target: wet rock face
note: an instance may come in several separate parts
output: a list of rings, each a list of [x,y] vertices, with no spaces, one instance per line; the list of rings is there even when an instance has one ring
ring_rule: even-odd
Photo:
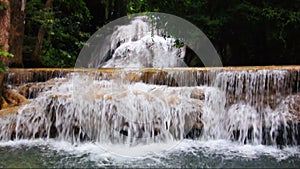
[[[112,87],[105,87],[111,83],[103,80],[101,84],[95,84],[87,82],[92,86],[86,86],[83,91],[74,98],[73,92],[70,92],[66,84],[70,83],[71,79],[53,79],[43,82],[26,84],[19,87],[19,92],[23,94],[29,98],[36,97],[32,102],[19,110],[18,126],[14,127],[17,130],[10,132],[12,135],[5,138],[56,138],[81,141],[86,140],[100,141],[104,139],[118,139],[117,137],[125,138],[129,137],[133,139],[166,138],[171,136],[177,139],[184,138],[196,138],[200,136],[203,125],[201,121],[201,107],[203,103],[204,96],[202,88],[192,87],[173,87],[139,84],[130,85],[124,89],[117,86],[116,90]],[[100,133],[106,133],[108,138],[103,138]],[[64,88],[61,92],[60,86]],[[125,112],[133,112],[128,114]]]
[[[16,118],[12,118],[10,123],[1,124],[4,134],[0,134],[0,139],[31,138],[45,137],[72,140],[91,140],[98,141],[121,137],[126,138],[138,139],[149,138],[169,138],[168,132],[176,139],[188,138],[193,139],[201,138],[204,130],[207,126],[203,118],[203,106],[207,100],[205,90],[198,87],[183,87],[181,86],[216,85],[226,93],[226,104],[224,108],[230,121],[231,129],[227,131],[230,139],[246,144],[256,142],[253,140],[260,140],[259,144],[279,145],[279,146],[300,144],[299,124],[300,120],[300,96],[299,92],[300,76],[299,71],[281,72],[272,72],[261,71],[259,76],[254,72],[246,72],[238,73],[236,68],[230,75],[231,70],[221,76],[217,76],[219,72],[208,74],[209,70],[188,69],[179,71],[157,70],[152,70],[143,69],[143,71],[134,71],[114,73],[111,69],[99,73],[93,72],[91,79],[103,80],[102,86],[85,86],[81,94],[76,95],[78,105],[71,105],[71,93],[58,91],[45,96],[45,92],[53,91],[59,86],[65,85],[71,79],[52,79],[44,81],[50,77],[48,70],[45,77],[35,79],[34,77],[42,77],[45,72],[35,73],[31,72],[24,77],[20,74],[11,75],[8,79],[18,78],[13,83],[18,85],[7,84],[5,94],[11,108],[0,111],[0,118],[8,119],[21,111],[25,119],[17,127]],[[125,116],[122,109],[114,104],[125,100],[122,105],[132,105],[124,108],[124,112],[131,112],[130,107],[135,107],[142,116],[147,110],[139,108],[148,104],[149,108],[154,101],[161,100],[168,109],[174,112],[170,117],[162,113],[163,106],[156,109],[156,116],[149,117],[147,121]],[[110,91],[114,91],[117,95],[107,93],[105,85],[109,85],[110,80],[114,80],[119,85],[126,81],[131,85],[143,82],[149,84],[158,84],[142,92],[138,91],[127,91],[123,89],[109,88]],[[235,104],[252,106],[250,115],[239,106],[232,108]],[[86,110],[78,109],[82,114],[76,114],[74,110],[78,108],[79,104],[86,106]],[[184,93],[189,91],[184,100],[173,93]],[[228,111],[231,107],[235,115],[229,117]],[[99,136],[102,132],[113,133],[104,137]],[[35,101],[40,95],[44,95],[44,100]],[[143,91],[145,86],[141,85],[136,87]],[[176,106],[182,104],[181,109],[176,110]],[[29,105],[28,99],[36,103]],[[27,105],[25,108],[14,106]],[[129,102],[138,98],[133,104]],[[104,122],[106,126],[99,129]],[[202,71],[201,77],[195,80]],[[196,108],[188,107],[196,104]],[[81,101],[91,101],[83,104]],[[99,114],[103,109],[105,113]],[[33,82],[38,80],[43,82]],[[102,104],[104,100],[107,104]],[[96,109],[90,106],[98,107]]]
[[[299,86],[300,82],[300,71],[292,69],[261,69],[259,68],[254,70],[245,70],[237,71],[236,69],[232,69],[232,71],[223,71],[217,74],[216,80],[216,84],[226,92],[227,104],[230,105],[234,104],[237,102],[242,102],[253,106],[260,110],[267,106],[269,106],[273,109],[277,107],[281,100],[290,95],[297,94],[300,90]]]
[[[20,93],[20,94],[29,99],[33,99],[37,97],[39,94],[39,93],[51,90],[53,86],[58,85],[60,85],[65,82],[69,80],[65,79],[66,80],[59,79],[51,79],[45,82],[28,83],[20,86],[15,89]]]
[[[266,145],[275,145],[281,148],[284,146],[293,145],[300,145],[300,123],[295,123],[289,122],[286,124],[280,124],[275,131],[271,127],[267,126],[263,126],[261,127],[261,131],[262,137],[261,144]],[[255,135],[254,129],[252,126],[245,130],[241,130],[237,129],[232,131],[232,135],[231,139],[234,141],[240,139],[243,134],[244,136],[246,131],[246,137],[242,140],[243,142],[242,143],[246,144],[253,143],[253,142]]]
[[[41,69],[11,69],[6,73],[5,74],[4,82],[7,84],[14,85],[20,85],[33,82],[44,82],[51,79],[58,77],[63,77],[70,73],[74,71],[74,69],[47,69],[43,68]]]
[[[253,107],[243,104],[236,104],[231,106],[229,110],[229,127],[231,134],[231,139],[247,144],[250,143],[255,143],[255,141],[259,141],[259,143],[269,145],[276,145],[280,147],[288,145],[300,145],[300,115],[299,117],[300,111],[299,112],[300,99],[299,94],[286,96],[277,106],[272,109],[268,107],[262,111],[259,111]]]
[[[11,106],[16,106],[23,105],[29,103],[29,102],[23,95],[18,93],[17,91],[13,91],[13,90],[6,89],[5,91],[4,89],[4,97],[8,102],[10,105]]]
[[[204,126],[200,116],[198,116],[194,122],[192,126],[188,131],[189,132],[186,132],[185,138],[190,139],[196,139],[201,137],[203,133],[203,128]]]
[[[279,106],[278,111],[282,111],[289,112],[285,115],[287,116],[287,121],[284,121],[278,128],[278,135],[279,135],[276,139],[277,145],[300,145],[300,93],[297,94],[288,96],[283,100]]]
[[[24,105],[29,103],[29,99],[28,101],[24,96],[20,94],[16,91],[8,89],[5,89],[3,93],[3,99],[4,97],[1,107],[2,108],[0,111],[0,118],[3,118],[10,115],[14,115],[17,114],[19,109]]]
[[[289,113],[292,115],[294,121],[296,122],[300,122],[300,93],[298,94],[289,96],[284,99],[282,103],[282,106],[287,106],[284,108],[287,108]]]

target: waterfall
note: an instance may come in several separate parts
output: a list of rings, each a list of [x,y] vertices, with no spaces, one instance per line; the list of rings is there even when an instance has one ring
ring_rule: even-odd
[[[96,55],[96,59],[94,56],[89,62],[88,67],[91,68],[100,68],[98,67],[107,68],[117,68],[121,67],[122,68],[126,67],[131,68],[156,67],[156,68],[177,67],[184,67],[187,65],[184,63],[185,49],[185,45],[176,47],[176,39],[161,29],[157,29],[154,19],[147,16],[139,16],[132,19],[128,25],[115,26],[116,30],[110,35],[108,39],[109,43],[100,47],[100,51],[97,53],[103,53],[106,57]]]
[[[221,139],[236,141],[245,144],[295,145],[299,143],[299,78],[299,71],[277,70],[239,71],[218,70],[202,71],[189,69],[178,71],[169,71],[153,73],[151,77],[144,72],[124,70],[113,73],[72,73],[64,78],[53,79],[38,85],[43,90],[29,90],[28,96],[36,96],[31,102],[20,109],[18,115],[11,116],[0,121],[2,131],[0,135],[1,140],[32,138],[53,138],[75,142],[85,141],[108,142],[115,144],[147,144],[155,142],[166,142],[188,138],[204,140]]]
[[[202,120],[204,124],[204,137],[208,138],[236,140],[243,144],[259,144],[282,145],[290,144],[294,145],[299,144],[299,118],[299,107],[297,110],[299,103],[299,94],[293,95],[293,93],[298,93],[299,77],[299,72],[294,72],[283,70],[259,70],[255,71],[226,71],[216,73],[210,83],[224,93],[221,94],[213,88],[214,91],[209,91],[209,93],[205,93],[206,99],[206,103],[204,107]]]
[[[125,83],[120,84],[115,80],[96,80],[88,76],[74,74],[73,78],[65,79],[59,79],[53,87],[49,90],[41,93],[29,104],[20,109],[16,120],[15,133],[15,139],[32,138],[32,139],[43,137],[50,138],[54,137],[60,140],[68,140],[73,142],[77,142],[83,139],[87,139],[97,142],[106,142],[117,143],[136,144],[141,142],[146,143],[157,141],[166,141],[174,139],[183,139],[191,129],[201,113],[202,100],[195,98],[195,92],[201,93],[203,89],[199,87],[194,88],[188,87],[175,88],[165,86],[149,85],[142,83],[127,84]],[[11,133],[3,133],[1,139],[8,138]]]
[[[94,70],[83,72],[75,71],[66,75],[66,72],[57,75],[55,79],[44,78],[45,82],[31,84],[19,82],[13,73],[9,74],[6,79],[14,81],[20,86],[10,87],[26,96],[31,102],[18,110],[18,114],[9,116],[0,120],[0,140],[9,140],[45,138],[69,141],[75,143],[86,141],[102,143],[135,145],[139,144],[162,143],[189,138],[203,140],[222,139],[236,141],[242,144],[295,145],[300,143],[299,124],[299,88],[300,74],[299,70],[269,69],[259,69],[237,70],[228,69],[166,68],[184,66],[185,46],[178,48],[174,46],[175,38],[165,34],[163,30],[153,28],[145,17],[137,17],[131,21],[129,25],[118,26],[110,37],[112,41],[108,46],[103,47],[105,53],[111,55],[106,58],[102,57],[89,63],[89,68],[126,68],[108,72]],[[36,76],[29,73],[25,78]],[[152,69],[141,69],[146,67],[152,67]]]

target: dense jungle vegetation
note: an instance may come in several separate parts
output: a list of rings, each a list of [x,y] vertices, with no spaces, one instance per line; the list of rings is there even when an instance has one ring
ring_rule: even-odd
[[[242,65],[275,65],[300,64],[300,0],[254,0],[26,0],[0,0],[0,42],[1,48],[0,53],[8,52],[14,55],[13,59],[1,56],[5,63],[12,67],[73,67],[77,57],[81,49],[90,36],[101,27],[109,22],[132,13],[145,12],[160,12],[172,14],[183,18],[194,24],[198,27],[208,36],[220,55],[225,66]]]

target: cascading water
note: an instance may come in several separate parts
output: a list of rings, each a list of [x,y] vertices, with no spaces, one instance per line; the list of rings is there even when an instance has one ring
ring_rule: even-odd
[[[203,89],[199,87],[189,88],[191,87],[174,88],[165,86],[147,85],[143,83],[125,84],[120,85],[114,80],[94,80],[87,76],[85,77],[76,75],[70,80],[58,80],[57,85],[48,91],[40,93],[38,97],[29,104],[23,107],[19,112],[16,123],[16,139],[24,138],[55,137],[62,140],[66,140],[78,142],[85,137],[92,141],[99,142],[125,143],[130,144],[138,143],[138,140],[148,143],[152,141],[166,141],[174,139],[182,139],[186,136],[193,125],[200,116],[201,112],[202,100],[190,97],[195,92],[201,93]],[[2,134],[1,138],[11,138]]]
[[[202,121],[204,124],[204,138],[209,139],[217,139],[236,140],[243,144],[260,144],[283,145],[290,144],[295,145],[299,143],[298,123],[299,119],[295,120],[295,114],[291,114],[290,111],[294,109],[292,107],[287,108],[287,102],[282,102],[288,95],[293,93],[293,87],[298,86],[290,79],[293,78],[288,71],[280,70],[274,70],[270,71],[264,70],[260,70],[256,71],[237,71],[217,72],[212,77],[209,83],[214,86],[213,91],[205,94],[206,99],[204,103]],[[291,98],[289,103],[297,104]],[[218,92],[218,87],[223,93]]]
[[[290,144],[295,145],[299,143],[299,139],[294,139],[300,135],[297,130],[298,120],[293,120],[295,115],[290,113],[291,108],[281,108],[286,107],[286,103],[281,101],[289,95],[293,93],[293,88],[298,85],[293,83],[293,76],[288,71],[280,70],[274,70],[270,71],[266,70],[259,70],[254,72],[250,71],[248,72],[244,71],[238,72],[225,72],[219,73],[216,77],[215,85],[220,87],[227,95],[227,105],[225,108],[226,112],[224,116],[227,118],[222,121],[226,124],[223,126],[230,134],[230,138],[235,139],[243,143],[282,145]]]
[[[136,17],[131,21],[129,25],[116,26],[116,31],[113,32],[109,40],[111,43],[101,48],[99,52],[108,55],[103,61],[103,56],[92,59],[88,65],[88,67],[93,68],[109,68],[113,67],[118,68],[125,68],[123,67],[132,68],[153,67],[157,68],[176,67],[185,67],[186,65],[183,60],[185,53],[185,46],[176,47],[175,39],[167,35],[165,31],[160,29],[155,29],[155,24],[151,24],[151,21],[147,18],[149,17],[142,16]]]
[[[83,139],[99,142],[124,143],[134,145],[139,143],[162,142],[167,142],[171,140],[179,140],[190,136],[194,129],[202,130],[202,132],[192,136],[202,140],[220,139],[235,140],[243,144],[297,145],[299,141],[297,111],[293,106],[297,106],[297,94],[293,97],[292,93],[296,92],[293,88],[298,85],[288,80],[294,77],[287,71],[281,70],[268,71],[260,70],[256,72],[206,72],[204,77],[200,77],[191,72],[167,72],[165,84],[171,85],[170,81],[176,81],[175,85],[191,87],[169,87],[165,85],[152,85],[141,82],[135,83],[125,80],[128,71],[119,72],[109,77],[105,74],[97,75],[90,75],[74,74],[64,79],[51,80],[46,91],[29,95],[39,95],[32,102],[19,110],[15,128],[9,123],[4,122],[5,129],[10,127],[10,131],[2,132],[1,138],[5,140],[11,139],[12,135],[18,139],[23,138],[56,137],[61,140],[68,140],[74,142],[79,142]],[[211,87],[196,87],[198,78],[209,79],[204,82]],[[133,75],[142,80],[143,74],[137,72]]]
[[[97,142],[108,142],[134,144],[136,139],[143,139],[146,143],[156,140],[156,142],[166,141],[176,139],[182,139],[187,136],[199,118],[201,113],[201,100],[197,99],[191,98],[192,91],[201,90],[197,88],[171,88],[164,86],[151,86],[143,84],[127,84],[123,77],[116,80],[91,79],[90,75],[84,77],[76,75],[66,81],[62,84],[52,87],[52,89],[42,93],[30,104],[24,107],[20,111],[16,123],[15,139],[19,139],[23,138],[56,137],[61,140],[79,141],[84,137]],[[153,28],[146,17],[136,17],[129,25],[119,26],[111,36],[112,42],[110,46],[110,51],[114,51],[110,59],[105,62],[92,62],[89,66],[98,63],[102,68],[111,67],[135,67],[139,68],[144,67],[165,67],[184,66],[183,58],[185,46],[179,48],[175,47],[175,39],[171,37],[162,37],[163,31]],[[12,136],[0,136],[9,140]]]

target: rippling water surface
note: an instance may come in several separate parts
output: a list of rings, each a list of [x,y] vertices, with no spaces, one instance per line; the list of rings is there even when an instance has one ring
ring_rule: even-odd
[[[172,142],[173,146],[155,143],[150,145],[142,145],[134,147],[130,147],[117,145],[103,145],[92,143],[85,143],[78,145],[73,145],[67,142],[62,142],[51,140],[33,140],[35,141],[21,140],[23,141],[3,142],[0,145],[0,167],[11,168],[17,167],[18,168],[29,167],[33,168],[38,167],[53,167],[57,168],[66,167],[78,167],[82,168],[99,167],[129,167],[160,167],[177,168],[181,167],[196,168],[219,168],[248,167],[255,168],[259,167],[274,168],[296,168],[300,166],[300,158],[299,147],[289,147],[281,149],[271,146],[255,145],[242,145],[224,140],[205,141],[188,140],[184,140],[180,142]],[[169,147],[165,151],[164,147]]]

